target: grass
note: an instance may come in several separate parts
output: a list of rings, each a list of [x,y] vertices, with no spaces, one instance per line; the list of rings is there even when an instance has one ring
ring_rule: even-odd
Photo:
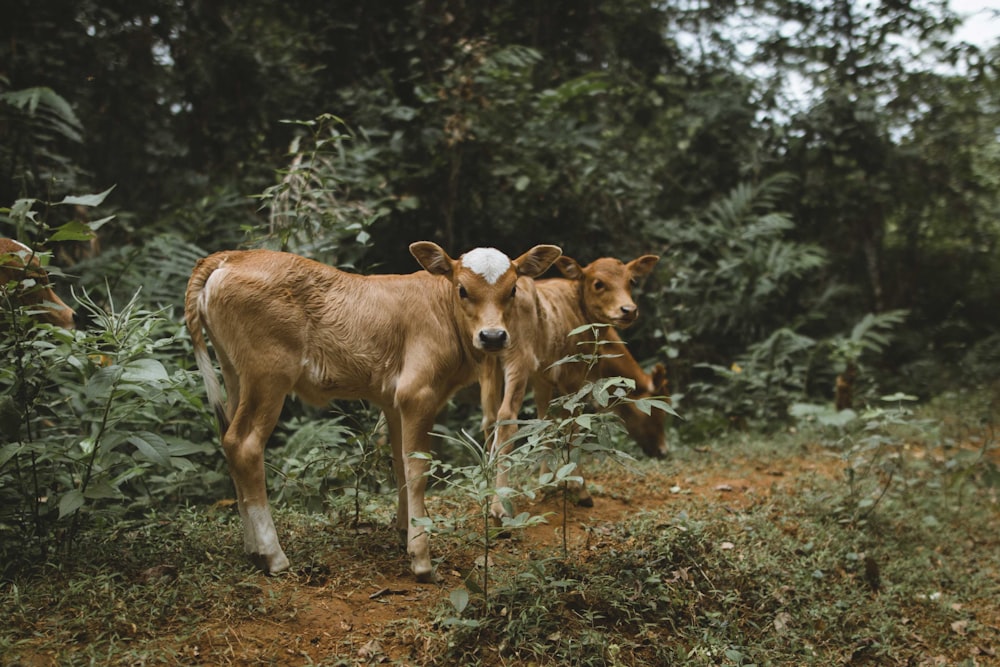
[[[945,396],[921,408],[917,416],[932,418],[915,429],[888,425],[887,445],[876,450],[858,445],[872,428],[845,439],[844,433],[811,428],[766,438],[741,433],[706,448],[678,447],[669,462],[640,461],[633,472],[610,463],[587,466],[598,490],[598,508],[620,503],[630,510],[612,521],[577,513],[584,537],[563,560],[560,540],[539,531],[498,546],[489,602],[474,594],[460,614],[448,597],[475,566],[476,546],[441,533],[432,546],[448,581],[441,587],[415,585],[391,529],[393,494],[372,501],[366,528],[280,505],[275,516],[296,569],[286,577],[266,578],[251,570],[240,552],[238,522],[231,507],[164,509],[134,521],[87,533],[71,554],[41,562],[9,562],[0,590],[0,663],[30,665],[251,664],[612,665],[983,665],[1000,663],[1000,489],[998,444],[981,416],[996,405],[990,395]],[[442,490],[431,502],[431,512],[462,514],[463,499]],[[753,477],[754,492],[719,494],[720,480]],[[856,469],[855,486],[848,484],[846,469]]]

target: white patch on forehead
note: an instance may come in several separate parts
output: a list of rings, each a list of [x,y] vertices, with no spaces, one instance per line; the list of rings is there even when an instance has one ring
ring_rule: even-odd
[[[460,259],[463,266],[480,275],[490,284],[495,284],[499,279],[511,266],[511,261],[505,254],[493,248],[476,248],[462,255]]]

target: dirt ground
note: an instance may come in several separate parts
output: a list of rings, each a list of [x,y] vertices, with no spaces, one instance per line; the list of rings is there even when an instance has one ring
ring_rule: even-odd
[[[350,547],[334,552],[334,562],[325,556],[322,567],[294,564],[290,574],[271,578],[260,577],[260,586],[275,593],[290,596],[288,615],[206,627],[198,644],[184,648],[188,658],[197,663],[200,654],[229,655],[233,664],[308,664],[337,655],[348,661],[376,663],[412,656],[415,642],[422,642],[421,625],[432,623],[433,609],[448,599],[451,590],[463,587],[463,573],[475,566],[476,551],[453,540],[432,537],[432,556],[443,559],[438,568],[439,584],[418,584],[408,570],[408,560],[395,545],[385,547],[384,557],[362,559]],[[705,469],[693,474],[687,465],[682,471],[667,463],[636,473],[615,465],[605,465],[588,480],[595,493],[594,508],[569,506],[568,541],[570,552],[584,554],[600,548],[601,534],[628,516],[650,509],[676,508],[679,513],[690,503],[714,503],[733,510],[766,500],[771,494],[786,491],[809,475],[841,475],[842,464],[835,456],[772,462],[745,460],[727,463],[726,470]],[[532,527],[510,539],[498,542],[497,559],[528,559],[537,548],[558,547],[562,541],[562,501],[557,497],[537,500],[524,510],[548,516],[548,523]],[[445,511],[437,497],[428,496],[429,512]]]

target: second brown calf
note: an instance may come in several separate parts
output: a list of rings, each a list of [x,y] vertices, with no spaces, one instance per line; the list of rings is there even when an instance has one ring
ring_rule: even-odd
[[[517,428],[515,423],[529,383],[533,388],[539,416],[544,416],[554,395],[575,392],[594,376],[595,370],[583,362],[556,364],[562,358],[577,354],[601,354],[601,342],[608,339],[608,327],[596,328],[596,333],[588,329],[578,333],[573,332],[588,324],[607,324],[622,328],[630,326],[638,317],[638,308],[631,296],[631,289],[637,279],[650,273],[659,259],[653,255],[645,255],[626,263],[614,258],[601,258],[583,267],[570,257],[563,256],[555,263],[564,277],[533,281],[525,279],[519,281],[518,303],[521,313],[514,321],[520,328],[517,344],[504,351],[498,360],[484,366],[484,376],[481,380],[484,422],[498,424],[493,435],[492,447],[509,452]],[[500,518],[509,514],[500,498],[496,498],[491,509],[493,516]],[[495,489],[508,487],[508,469],[501,464]],[[585,483],[581,488],[580,503],[592,505]]]

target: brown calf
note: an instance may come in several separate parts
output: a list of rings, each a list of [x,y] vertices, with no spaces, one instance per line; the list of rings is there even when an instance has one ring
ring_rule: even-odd
[[[652,255],[644,255],[626,264],[614,258],[601,258],[584,267],[569,257],[562,257],[555,263],[565,277],[534,281],[519,280],[519,316],[515,321],[520,328],[517,344],[502,353],[500,361],[483,365],[482,391],[484,423],[500,423],[493,436],[493,446],[509,450],[516,427],[511,421],[517,419],[529,381],[533,387],[539,415],[544,415],[554,393],[566,394],[580,389],[593,373],[584,362],[552,365],[564,357],[577,354],[600,354],[602,346],[594,343],[594,334],[589,330],[570,336],[571,332],[587,324],[609,324],[622,328],[630,326],[638,317],[638,308],[631,296],[631,287],[637,279],[651,272],[659,257]],[[508,469],[501,464],[496,489],[508,486]],[[491,508],[493,515],[499,518],[507,514],[498,497]],[[598,341],[608,340],[608,326],[597,328]],[[586,504],[589,498],[584,484],[579,502]]]
[[[52,289],[48,276],[40,264],[38,258],[32,250],[20,242],[7,238],[0,238],[0,290],[13,306],[21,308],[39,321],[67,329],[75,329],[75,312],[58,297]]]
[[[285,396],[293,392],[311,404],[324,405],[334,398],[369,400],[386,414],[398,489],[397,529],[404,533],[413,571],[420,580],[434,580],[427,534],[419,521],[427,516],[424,500],[428,460],[411,454],[428,454],[433,419],[454,391],[478,378],[478,363],[514,344],[521,327],[511,325],[518,277],[542,274],[561,253],[556,246],[537,246],[513,261],[495,249],[474,249],[455,261],[433,242],[413,243],[409,249],[425,270],[407,275],[357,276],[296,255],[263,250],[220,252],[197,262],[186,291],[185,313],[198,367],[204,376],[209,398],[219,416],[222,443],[236,491],[244,532],[244,549],[265,572],[279,572],[290,565],[278,539],[267,501],[263,449],[279,417]],[[201,329],[205,330],[214,347],[228,393],[225,407]]]

